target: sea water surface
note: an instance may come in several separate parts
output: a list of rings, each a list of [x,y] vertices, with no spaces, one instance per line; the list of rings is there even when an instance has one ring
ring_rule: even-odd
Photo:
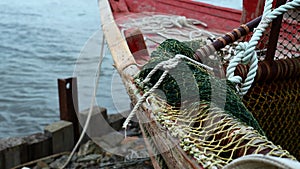
[[[102,33],[99,29],[101,25],[98,5],[96,0],[74,0],[70,1],[58,0],[0,0],[0,7],[0,116],[0,138],[16,136],[21,136],[43,131],[43,127],[53,122],[59,120],[59,107],[57,83],[57,78],[67,78],[75,75],[79,77],[78,80],[79,110],[88,109],[93,88],[96,70],[99,59]],[[106,52],[101,68],[100,84],[98,88],[96,105],[108,108],[108,113],[118,113],[129,109],[129,100],[112,65],[113,63],[109,53],[110,52]]]
[[[0,101],[0,138],[25,135],[42,131],[45,126],[55,121],[59,120],[59,107],[57,83],[57,78],[67,78],[72,76],[77,64],[88,64],[77,61],[84,46],[87,41],[92,35],[99,36],[99,39],[94,37],[94,41],[90,42],[98,44],[102,33],[98,31],[101,24],[97,0],[74,0],[70,1],[56,0],[0,0],[0,7]],[[110,92],[111,88],[111,80],[115,72],[112,65],[112,60],[107,53],[103,61],[101,79],[97,94],[97,104],[107,108],[109,113],[115,113],[116,111]],[[89,107],[90,98],[93,85],[93,81],[81,82],[78,89],[79,95],[79,109],[82,110]],[[94,63],[98,62],[100,46],[94,45],[95,49],[91,52],[88,60]],[[84,73],[94,77],[95,69]],[[128,100],[123,103],[127,104]]]

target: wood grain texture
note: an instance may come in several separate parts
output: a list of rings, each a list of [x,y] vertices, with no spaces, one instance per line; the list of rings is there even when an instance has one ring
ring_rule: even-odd
[[[102,25],[102,29],[104,34],[110,50],[114,61],[115,66],[120,74],[122,74],[123,70],[130,65],[134,65],[136,64],[134,59],[127,45],[125,40],[122,36],[120,31],[114,20],[110,6],[107,0],[99,0],[99,5],[101,20]]]

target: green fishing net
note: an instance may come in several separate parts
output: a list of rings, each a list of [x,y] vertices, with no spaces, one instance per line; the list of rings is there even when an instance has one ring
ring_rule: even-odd
[[[209,103],[213,103],[219,107],[224,108],[225,112],[235,117],[241,121],[254,128],[264,136],[264,133],[256,120],[243,104],[239,96],[235,95],[235,85],[229,81],[217,78],[213,76],[203,68],[189,61],[185,61],[179,63],[175,68],[171,70],[158,89],[164,93],[157,93],[162,97],[166,97],[168,104],[177,107],[183,106],[182,103],[191,103],[197,101],[205,101]],[[173,57],[177,54],[181,54],[192,58],[194,51],[205,44],[201,41],[180,42],[176,40],[170,39],[165,41],[152,53],[150,62],[146,65],[144,67],[140,74],[136,78],[139,83],[144,80],[150,71],[159,63],[165,60],[167,60]],[[146,90],[151,88],[156,83],[163,73],[163,70],[159,70],[152,76],[150,81],[142,86],[141,90]],[[198,90],[192,90],[196,88]]]
[[[290,153],[268,140],[260,126],[249,110],[245,107],[240,98],[235,91],[235,85],[228,81],[214,76],[212,72],[207,70],[202,67],[187,60],[183,60],[173,69],[169,70],[168,74],[158,88],[149,99],[153,108],[152,113],[155,120],[162,126],[169,131],[170,135],[178,139],[180,147],[198,163],[202,168],[221,168],[235,159],[250,154],[262,154],[286,158],[295,159]],[[195,50],[206,44],[202,41],[181,42],[170,39],[163,42],[151,55],[151,59],[143,68],[140,73],[136,76],[134,82],[142,94],[150,90],[160,78],[164,71],[163,69],[157,71],[151,77],[150,81],[143,83],[143,81],[154,67],[159,63],[174,57],[178,53],[192,58]],[[217,66],[212,63],[213,67]]]

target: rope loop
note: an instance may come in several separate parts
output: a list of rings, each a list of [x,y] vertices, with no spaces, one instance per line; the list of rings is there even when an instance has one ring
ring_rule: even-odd
[[[240,43],[239,43],[236,49],[236,55],[230,62],[228,67],[227,68],[227,73],[226,75],[228,80],[236,84],[242,84],[240,86],[240,87],[237,85],[237,91],[240,96],[242,96],[247,93],[247,92],[250,88],[253,82],[256,75],[257,65],[258,62],[257,55],[254,49],[252,52],[246,52],[249,46],[249,42],[242,42]],[[241,77],[237,75],[235,77],[234,73],[236,69],[236,68],[239,63],[246,64],[250,64],[250,68],[246,78],[243,83],[242,77]]]
[[[264,8],[263,19],[255,30],[254,34],[249,42],[240,42],[236,49],[236,56],[230,61],[227,71],[226,78],[232,82],[237,84],[237,90],[239,95],[241,96],[245,95],[250,88],[254,80],[258,66],[258,61],[257,54],[255,50],[257,44],[266,29],[272,21],[274,19],[288,10],[295,8],[300,6],[300,0],[294,0],[283,5],[273,11],[272,10],[272,4],[273,0],[266,0],[265,6]],[[158,69],[163,68],[164,72],[154,86],[139,99],[137,104],[136,104],[123,124],[123,128],[126,129],[129,122],[135,113],[142,104],[147,98],[150,94],[154,92],[162,82],[167,75],[170,70],[175,68],[183,58],[207,69],[214,70],[210,67],[197,62],[186,56],[179,54],[178,53],[175,57],[157,64],[151,71],[143,81],[142,84],[149,82],[151,77]],[[245,64],[249,64],[250,66],[247,76],[243,83],[242,77],[233,75],[236,67],[240,63]],[[179,27],[183,26],[194,27],[193,25],[188,25],[189,21],[196,22],[193,20],[189,20],[184,17],[179,17],[171,21],[173,25]],[[168,24],[167,26],[172,26]],[[201,25],[205,25],[205,23]],[[239,84],[241,84],[239,88]]]
[[[230,81],[237,84],[238,94],[241,96],[245,95],[250,88],[253,82],[256,75],[258,61],[257,56],[255,49],[261,37],[266,30],[269,26],[273,19],[274,19],[291,9],[293,9],[300,6],[300,0],[294,0],[283,5],[277,8],[272,11],[272,6],[273,0],[266,0],[263,13],[262,20],[259,24],[254,30],[254,34],[250,40],[249,43],[245,42],[240,42],[236,49],[236,56],[231,60],[227,69],[226,77]],[[242,78],[239,76],[235,76],[234,73],[236,67],[239,63],[246,64],[250,64],[249,71],[246,78],[242,84]],[[241,84],[239,88],[238,84]]]

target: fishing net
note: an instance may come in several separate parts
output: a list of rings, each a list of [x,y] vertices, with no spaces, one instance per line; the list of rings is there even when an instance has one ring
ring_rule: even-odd
[[[300,106],[300,85],[300,81],[299,76],[298,78],[294,78],[277,81],[269,82],[259,82],[254,85],[247,95],[244,96],[243,100],[246,106],[253,114],[256,118],[268,137],[273,143],[281,146],[299,159],[300,155],[299,152],[300,142],[299,144],[300,118],[299,114]]]
[[[258,57],[262,64],[270,62],[264,69],[260,69],[261,73],[268,74],[265,79],[257,77],[255,82],[247,94],[242,98],[245,105],[258,121],[264,131],[270,140],[276,144],[280,145],[285,149],[286,149],[300,160],[300,141],[300,118],[299,114],[300,108],[300,81],[299,77],[300,65],[299,59],[300,53],[300,31],[299,27],[300,15],[300,9],[296,8],[288,11],[280,18],[273,22],[264,33],[257,45],[256,50]],[[226,46],[226,47],[217,52],[222,59],[224,65],[228,64],[229,61],[234,55],[237,43]],[[244,40],[248,39],[253,35],[250,32]],[[247,72],[248,67],[240,70],[240,72]]]
[[[138,28],[142,33],[145,39],[145,42],[147,46],[147,51],[151,52],[160,44],[167,39],[175,39],[181,41],[186,41],[196,39],[203,39],[203,41],[210,42],[218,36],[220,36],[220,34],[210,32],[204,29],[199,29],[199,26],[204,27],[208,25],[201,21],[194,19],[176,15],[169,15],[154,13],[149,13],[145,12],[143,13],[136,14],[129,16],[133,18],[118,21],[118,24],[122,32],[134,28]]]
[[[299,41],[300,35],[299,25],[300,15],[300,9],[292,9],[287,12],[281,17],[277,23],[273,23],[274,27],[275,26],[281,25],[278,31],[272,32],[272,24],[264,33],[264,34],[259,42],[257,46],[257,51],[259,51],[259,59],[261,60],[265,60],[265,57],[269,55],[269,57],[275,60],[282,59],[292,58],[296,58],[300,56],[300,39]],[[267,48],[274,43],[276,48],[275,51],[277,53],[268,52],[268,50],[271,51],[271,50]],[[276,39],[275,40],[271,40],[270,37],[276,37]],[[252,32],[248,36],[248,38],[252,36]],[[278,37],[277,42],[276,40]]]
[[[193,63],[188,61],[180,62],[172,71],[171,69],[169,73],[153,95],[157,98],[153,102],[158,105],[158,109],[152,112],[158,122],[170,132],[172,136],[178,138],[181,148],[194,159],[204,168],[221,168],[233,160],[239,157],[250,154],[264,154],[293,159],[295,158],[279,146],[268,140],[259,124],[250,112],[245,106],[240,98],[235,92],[235,85],[228,81],[213,76],[212,73]],[[189,42],[180,42],[176,40],[165,40],[151,55],[152,58],[135,79],[136,86],[143,92],[148,91],[155,83],[161,75],[163,71],[158,71],[152,75],[151,80],[146,83],[141,83],[152,69],[157,64],[180,53],[189,57],[193,56],[195,50],[206,44],[201,40]],[[198,92],[189,92],[196,86]],[[219,90],[213,92],[212,86]]]
[[[300,159],[300,134],[300,117],[298,113],[300,109],[300,83],[299,79],[300,65],[299,16],[299,9],[294,9],[287,12],[277,21],[270,26],[264,33],[256,47],[259,61],[258,74],[250,90],[242,99],[236,95],[235,85],[230,82],[212,75],[216,72],[208,71],[197,65],[188,61],[181,62],[173,69],[169,73],[153,95],[155,96],[153,102],[158,105],[159,109],[152,112],[156,120],[180,141],[180,147],[204,168],[221,168],[234,159],[249,154],[264,154],[294,159]],[[203,38],[203,34],[213,40],[215,35],[200,31],[191,26],[179,28],[173,25],[179,16],[169,16],[155,15],[140,19],[130,23],[134,25],[123,24],[119,26],[125,29],[130,27],[151,28],[150,30],[141,29],[146,40],[148,51],[153,51],[149,62],[135,79],[135,84],[143,94],[147,92],[158,80],[163,73],[163,70],[156,72],[148,83],[141,83],[150,71],[159,63],[173,57],[177,54],[182,54],[192,58],[195,51],[210,42],[207,38]],[[216,52],[216,55],[208,58],[205,63],[216,69],[221,64],[224,69],[235,55],[238,42],[235,42]],[[238,65],[236,72],[244,79],[250,67]],[[277,24],[281,24],[281,28],[274,35],[274,30]],[[247,41],[253,34],[249,33],[247,37],[239,40]],[[158,30],[153,30],[153,24],[164,23],[157,25]],[[188,32],[198,33],[196,37]],[[171,37],[178,40],[165,40]],[[279,62],[268,62],[270,61],[281,61]],[[163,162],[159,157],[158,161]]]
[[[279,33],[279,39],[277,44],[277,48],[275,56],[275,59],[279,59],[284,58],[282,59],[291,58],[295,58],[300,56],[300,30],[298,26],[299,26],[300,16],[300,9],[292,9],[294,10],[290,10],[284,14],[282,21],[282,26]]]
[[[300,52],[300,31],[299,27],[300,15],[299,7],[298,9],[289,10],[277,22],[281,23],[281,26],[278,30],[277,35],[278,41],[270,41],[271,36],[276,36],[276,34],[272,33],[275,24],[273,23],[260,41],[257,47],[257,51],[261,51],[259,57],[260,61],[269,60],[275,60],[279,61],[275,67],[277,66],[282,75],[280,78],[276,79],[277,73],[272,73],[272,69],[269,65],[266,71],[270,71],[270,76],[275,77],[268,80],[260,80],[253,84],[253,86],[246,96],[244,96],[243,101],[248,109],[251,111],[256,118],[270,140],[276,144],[280,145],[285,149],[286,149],[300,160],[300,150],[299,152],[300,144],[300,133],[299,135],[300,127],[300,84],[299,73],[292,75],[290,75],[296,68],[298,73],[300,64],[299,60]],[[269,46],[275,45],[274,52]]]
[[[212,76],[202,68],[190,62],[182,63],[176,66],[176,68],[171,70],[163,82],[158,88],[164,93],[160,97],[166,96],[167,103],[175,107],[183,106],[181,102],[194,102],[198,100],[204,100],[208,102],[213,102],[221,107],[224,100],[225,101],[224,110],[241,120],[243,122],[255,128],[262,134],[264,134],[257,122],[243,104],[240,99],[235,93],[234,85],[229,81],[218,79]],[[144,70],[139,74],[138,81],[143,81],[155,65],[163,61],[171,58],[178,54],[182,54],[186,56],[192,57],[196,49],[200,48],[202,41],[186,42],[180,42],[176,40],[165,40],[152,54],[152,60],[143,68]],[[159,71],[152,76],[150,81],[142,86],[145,90],[152,88],[161,76],[164,71]],[[212,85],[219,90],[217,91],[212,91]],[[193,90],[195,85],[198,90]],[[217,97],[212,95],[217,94]],[[182,95],[188,96],[186,98]]]

